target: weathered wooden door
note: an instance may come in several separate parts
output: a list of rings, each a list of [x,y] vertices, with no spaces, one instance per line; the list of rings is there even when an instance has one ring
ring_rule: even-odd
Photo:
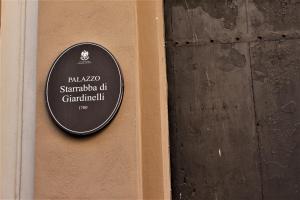
[[[300,1],[296,0],[165,0],[166,43],[169,93],[169,108],[172,188],[173,199],[202,200],[300,200],[300,194],[300,9]]]

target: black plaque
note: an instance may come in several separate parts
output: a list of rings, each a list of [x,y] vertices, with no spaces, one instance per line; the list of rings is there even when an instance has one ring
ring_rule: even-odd
[[[46,89],[46,101],[49,112],[55,123],[66,132],[77,135],[88,135],[97,132],[106,126],[113,118],[116,114],[122,101],[123,93],[123,77],[118,63],[112,54],[106,48],[94,43],[80,43],[70,47],[60,54],[53,64],[47,78]]]

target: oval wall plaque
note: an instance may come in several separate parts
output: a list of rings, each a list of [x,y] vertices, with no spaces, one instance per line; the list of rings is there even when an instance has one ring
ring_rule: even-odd
[[[108,50],[98,44],[90,43],[80,43],[70,47],[60,54],[52,66],[47,78],[46,89],[46,101],[49,112],[55,123],[66,132],[77,135],[88,135],[97,132],[106,126],[113,118],[116,114],[122,101],[123,93],[123,77],[119,66],[116,60]]]

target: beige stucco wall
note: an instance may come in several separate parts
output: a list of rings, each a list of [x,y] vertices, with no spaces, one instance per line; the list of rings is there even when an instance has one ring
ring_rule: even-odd
[[[165,68],[163,44],[162,1],[128,1],[124,0],[116,1],[91,1],[40,1],[39,6],[38,54],[37,75],[37,109],[36,142],[35,198],[41,199],[169,199],[169,167],[167,129]],[[55,58],[65,49],[75,43],[87,41],[98,43],[109,49],[114,55],[120,64],[124,76],[125,90],[123,101],[119,112],[110,125],[99,134],[84,139],[72,138],[65,134],[53,124],[47,112],[44,97],[44,91],[47,74]]]
[[[163,195],[164,199],[170,199],[170,185],[168,143],[168,126],[167,103],[167,87],[166,76],[165,53],[164,43],[163,20],[163,9],[161,1],[138,1],[137,7],[138,19],[139,52],[140,90],[141,115],[142,155],[143,194],[145,199],[160,199]]]

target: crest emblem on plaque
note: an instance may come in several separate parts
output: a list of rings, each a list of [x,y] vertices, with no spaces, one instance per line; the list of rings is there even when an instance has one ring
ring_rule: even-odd
[[[81,52],[81,57],[79,58],[83,61],[87,61],[89,58],[89,52],[85,50]]]

